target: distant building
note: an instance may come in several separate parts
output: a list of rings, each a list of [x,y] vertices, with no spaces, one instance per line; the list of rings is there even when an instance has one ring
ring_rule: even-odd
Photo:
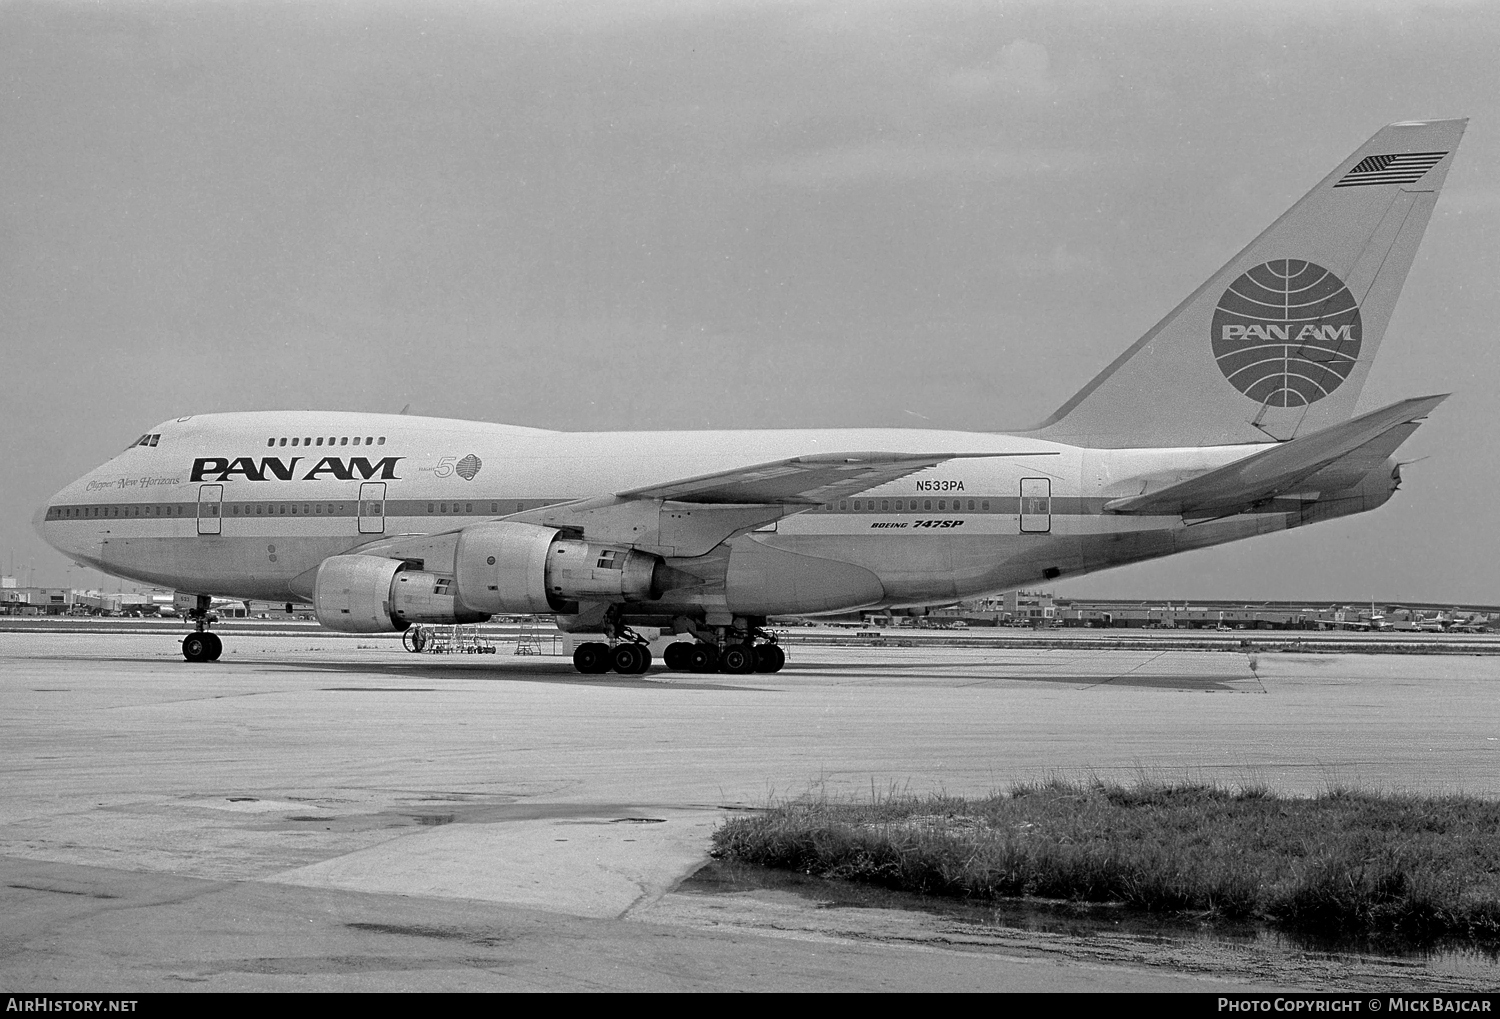
[[[0,589],[0,613],[26,615],[58,615],[69,614],[73,609],[75,592],[65,588],[6,587]]]

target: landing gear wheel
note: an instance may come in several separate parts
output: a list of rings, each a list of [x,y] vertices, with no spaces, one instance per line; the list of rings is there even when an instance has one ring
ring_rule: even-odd
[[[687,668],[693,673],[709,673],[714,672],[718,669],[719,658],[717,648],[712,645],[700,643],[692,646],[687,659]]]
[[[208,659],[210,661],[216,661],[220,658],[223,648],[220,638],[216,635],[210,632],[204,632],[203,636],[205,637],[210,645]]]
[[[596,675],[605,673],[612,666],[609,646],[601,642],[585,642],[576,648],[573,655],[574,667],[581,673],[587,675]]]
[[[785,653],[777,644],[762,644],[754,647],[754,671],[760,673],[772,673],[779,672],[785,663]]]
[[[749,644],[730,644],[724,649],[720,658],[720,668],[723,672],[733,674],[749,674],[755,670],[755,659],[754,650]]]
[[[213,659],[213,645],[209,639],[210,635],[205,632],[195,632],[185,637],[181,645],[184,658],[190,662],[205,662]]]
[[[664,653],[663,662],[670,669],[678,671],[688,670],[692,668],[692,658],[694,647],[692,643],[684,641],[677,641],[668,645]]]
[[[630,643],[617,644],[612,653],[612,666],[617,673],[628,675],[644,674],[649,668],[652,658],[649,649],[641,645]]]

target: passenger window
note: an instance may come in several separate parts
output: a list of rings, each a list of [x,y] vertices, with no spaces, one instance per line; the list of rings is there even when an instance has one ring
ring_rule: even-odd
[[[975,500],[967,500],[967,509],[971,511],[975,509]]]
[[[888,500],[881,500],[881,511],[888,511],[890,505]]]
[[[465,503],[465,513],[472,513],[472,503]]]
[[[255,511],[257,515],[263,515],[264,509],[263,505],[257,503]]]
[[[305,437],[303,440],[303,444],[307,446],[312,446],[312,441],[311,437]]]
[[[378,438],[377,445],[384,445],[386,441],[386,437],[382,436]]]
[[[287,446],[287,438],[283,437],[279,439],[279,446]]]
[[[343,446],[348,444],[348,437],[341,437],[339,445]]]
[[[291,515],[297,515],[297,508],[296,504],[291,504]]]
[[[373,444],[373,437],[366,437],[365,442],[366,446],[367,445]]]
[[[324,441],[322,437],[318,437],[316,441],[316,446],[322,446]]]
[[[987,511],[991,509],[991,504],[989,500],[984,500],[981,504],[982,510]]]
[[[492,501],[490,512],[493,513],[498,513],[498,504],[493,502]]]
[[[931,510],[932,506],[932,500],[923,500],[923,509],[927,510]]]
[[[431,514],[435,512],[435,503],[429,503],[427,507],[427,513]]]
[[[843,511],[848,509],[848,502],[845,500],[841,500],[839,504],[839,510]]]
[[[360,437],[356,436],[353,439],[353,445],[357,446],[360,445]]]
[[[268,444],[267,442],[268,447],[274,447],[276,443],[275,437],[268,439]]]
[[[290,444],[294,447],[298,445],[300,439],[293,437]]]

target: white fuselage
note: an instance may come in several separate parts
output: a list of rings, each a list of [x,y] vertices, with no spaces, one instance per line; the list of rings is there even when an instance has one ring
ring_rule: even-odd
[[[1089,449],[1013,435],[927,430],[877,429],[576,433],[430,418],[334,412],[253,412],[192,416],[157,426],[155,445],[135,445],[55,495],[36,521],[46,541],[80,563],[116,575],[189,593],[282,600],[305,596],[309,575],[323,560],[396,535],[435,534],[556,504],[807,454],[864,451],[968,454],[1034,452],[1034,456],[956,459],[853,497],[807,509],[731,539],[713,553],[726,561],[769,562],[753,593],[743,580],[716,596],[727,611],[770,614],[938,604],[1223,542],[1371,508],[1388,498],[1393,485],[1373,484],[1307,502],[1188,525],[1178,516],[1121,516],[1103,510],[1109,500],[1140,493],[1143,479],[1182,478],[1245,457],[1263,445],[1167,449]],[[775,551],[863,571],[874,579],[852,585],[848,599],[778,594]],[[692,615],[697,604],[684,594],[661,610]]]

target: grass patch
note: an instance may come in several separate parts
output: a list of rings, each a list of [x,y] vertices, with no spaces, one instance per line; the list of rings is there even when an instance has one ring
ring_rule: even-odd
[[[1027,897],[1116,904],[1152,913],[1193,913],[1200,919],[1261,920],[1285,931],[1338,939],[1392,937],[1422,942],[1448,939],[1500,945],[1500,804],[1475,798],[1386,795],[1335,789],[1313,798],[1283,798],[1262,787],[1232,788],[1200,784],[1075,782],[1052,780],[981,799],[892,796],[869,803],[818,800],[791,802],[724,824],[713,836],[716,857],[923,894],[984,901]]]

